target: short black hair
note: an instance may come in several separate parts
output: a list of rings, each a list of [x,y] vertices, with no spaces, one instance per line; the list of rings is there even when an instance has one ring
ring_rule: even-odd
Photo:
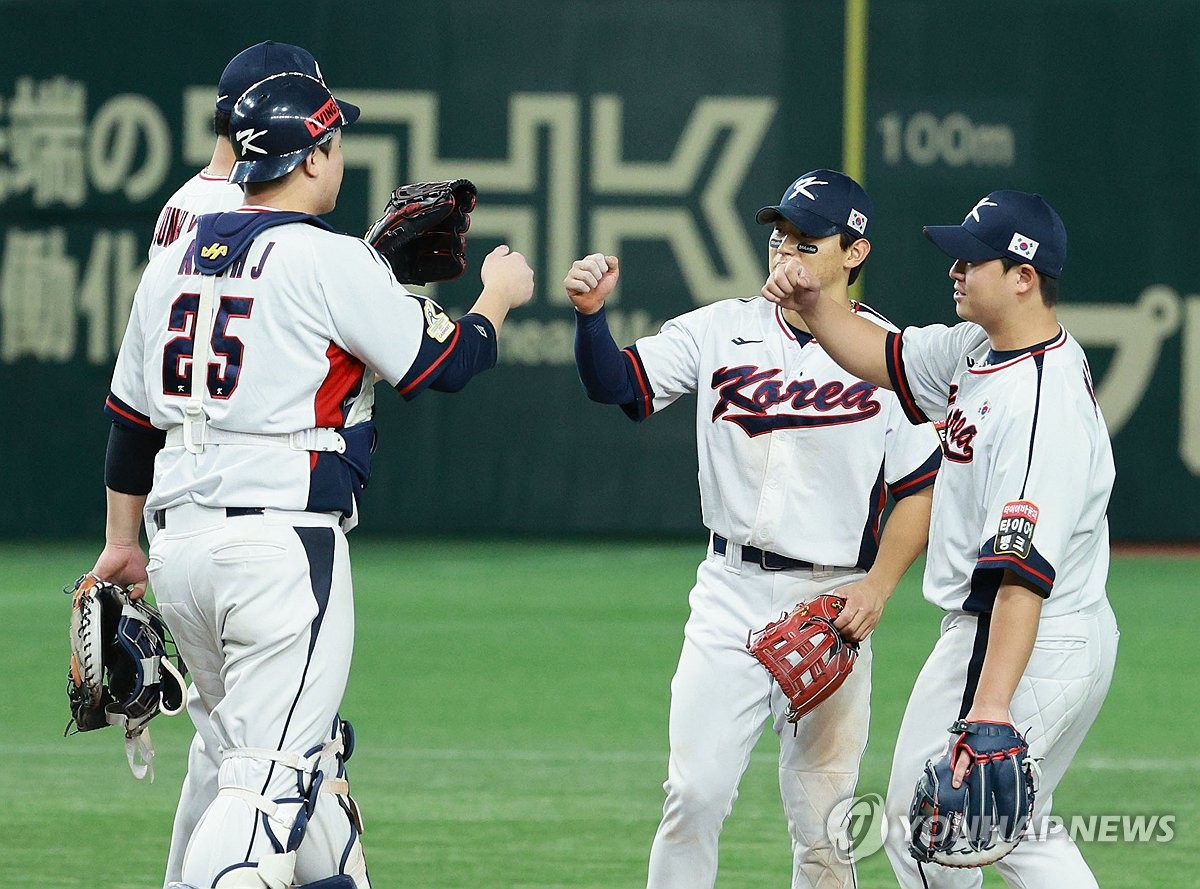
[[[230,112],[221,111],[219,109],[214,111],[212,122],[213,135],[229,137]]]
[[[862,239],[860,235],[842,231],[839,238],[840,247],[844,251],[848,250],[857,240]],[[862,263],[850,270],[848,284],[853,285],[859,276],[866,261],[865,258]]]
[[[1059,288],[1058,279],[1039,272],[1035,268],[1039,281],[1039,287],[1043,305],[1049,308],[1055,306],[1058,300]],[[1029,264],[1003,255],[1000,259],[1005,273],[1020,265]]]

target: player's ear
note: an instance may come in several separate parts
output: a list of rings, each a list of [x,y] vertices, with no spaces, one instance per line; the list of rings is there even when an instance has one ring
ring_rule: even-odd
[[[316,175],[321,158],[321,153],[319,148],[314,148],[308,153],[302,166],[306,175],[310,177]]]
[[[1015,273],[1017,293],[1023,295],[1031,292],[1040,295],[1040,283],[1037,271],[1029,264],[1020,264],[1009,271]]]
[[[871,245],[869,241],[863,238],[859,238],[853,242],[847,250],[844,265],[848,270],[861,266],[867,257],[871,250]]]

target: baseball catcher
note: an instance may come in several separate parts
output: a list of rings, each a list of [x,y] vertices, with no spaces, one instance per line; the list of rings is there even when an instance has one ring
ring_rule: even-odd
[[[932,863],[953,867],[975,867],[997,862],[1019,844],[1032,817],[1036,787],[1036,765],[1028,753],[1028,745],[1013,725],[1007,723],[958,721],[949,730],[958,736],[938,761],[929,760],[917,785],[910,811],[910,853],[920,863]],[[960,787],[953,787],[954,767],[963,753],[969,761]]]
[[[153,781],[152,761],[154,753],[146,723],[160,712],[174,716],[182,710],[186,696],[185,669],[181,660],[177,667],[166,651],[166,644],[174,645],[157,609],[143,601],[131,599],[126,590],[86,573],[67,592],[73,596],[70,626],[71,657],[67,690],[72,715],[64,734],[70,734],[73,726],[78,733],[117,724],[124,730],[127,756],[134,775],[141,780],[148,773]]]
[[[820,595],[810,602],[798,604],[794,610],[748,637],[747,648],[774,678],[790,702],[786,720],[794,724],[834,693],[850,674],[858,654],[858,646],[845,640],[833,625],[846,600],[832,595]]]
[[[459,277],[467,267],[465,234],[470,224],[470,213],[476,205],[477,189],[468,179],[458,179],[449,181],[417,183],[400,186],[393,191],[384,213],[368,230],[364,237],[389,263],[397,280],[403,284],[423,284],[433,281],[444,281]]]

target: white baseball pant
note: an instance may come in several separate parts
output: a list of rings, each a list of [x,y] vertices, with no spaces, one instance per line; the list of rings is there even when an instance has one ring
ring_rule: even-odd
[[[209,713],[212,703],[206,708],[194,680],[188,687],[187,711],[196,730],[189,749],[187,768],[175,814],[164,882],[164,886],[182,881],[183,858],[189,840],[204,812],[216,797],[220,762],[219,743],[212,728]]]
[[[199,887],[260,885],[256,871],[268,872],[282,885],[305,884],[343,872],[353,877],[359,889],[370,887],[341,761],[337,714],[348,678],[354,634],[352,586],[346,539],[333,515],[266,510],[264,514],[229,516],[225,510],[186,505],[167,510],[165,525],[151,541],[149,572],[159,607],[191,674],[220,752],[218,789],[192,832],[181,865],[182,882]]]
[[[1078,847],[1061,826],[1043,827],[1052,811],[1053,794],[1104,702],[1115,665],[1119,634],[1108,600],[1087,610],[1060,616],[1042,618],[1029,664],[1017,687],[1010,710],[1014,725],[1025,735],[1033,757],[1040,758],[1041,777],[1035,801],[1034,826],[1045,838],[1029,836],[995,866],[1009,886],[1019,889],[1091,889],[1098,885]],[[923,865],[924,879],[907,849],[907,820],[913,791],[927,760],[941,756],[948,748],[950,725],[959,717],[979,623],[977,616],[956,611],[943,618],[941,635],[915,682],[897,739],[885,808],[888,826],[885,848],[902,889],[947,889],[976,889],[982,885],[982,870]]]
[[[837,803],[853,795],[868,734],[871,663],[870,640],[862,644],[855,668],[840,689],[794,727],[784,718],[789,703],[771,677],[746,648],[748,631],[760,629],[800,603],[862,577],[863,572],[853,569],[767,571],[754,564],[740,562],[740,547],[730,543],[724,556],[711,553],[698,569],[682,651],[672,683],[669,722],[670,753],[664,813],[650,852],[647,889],[710,889],[716,882],[719,834],[737,796],[737,789],[757,741],[769,719],[780,741],[779,784],[793,849],[793,889],[854,886],[853,866],[837,856],[825,822]]]

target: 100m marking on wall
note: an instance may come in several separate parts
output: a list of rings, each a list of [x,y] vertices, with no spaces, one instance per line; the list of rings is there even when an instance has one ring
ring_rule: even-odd
[[[919,111],[907,116],[890,112],[878,120],[876,128],[882,139],[882,155],[886,164],[893,166],[907,163],[922,167],[943,164],[950,167],[1012,167],[1016,160],[1016,137],[1012,127],[1004,123],[975,123],[962,112],[952,112],[940,118],[930,111]]]

